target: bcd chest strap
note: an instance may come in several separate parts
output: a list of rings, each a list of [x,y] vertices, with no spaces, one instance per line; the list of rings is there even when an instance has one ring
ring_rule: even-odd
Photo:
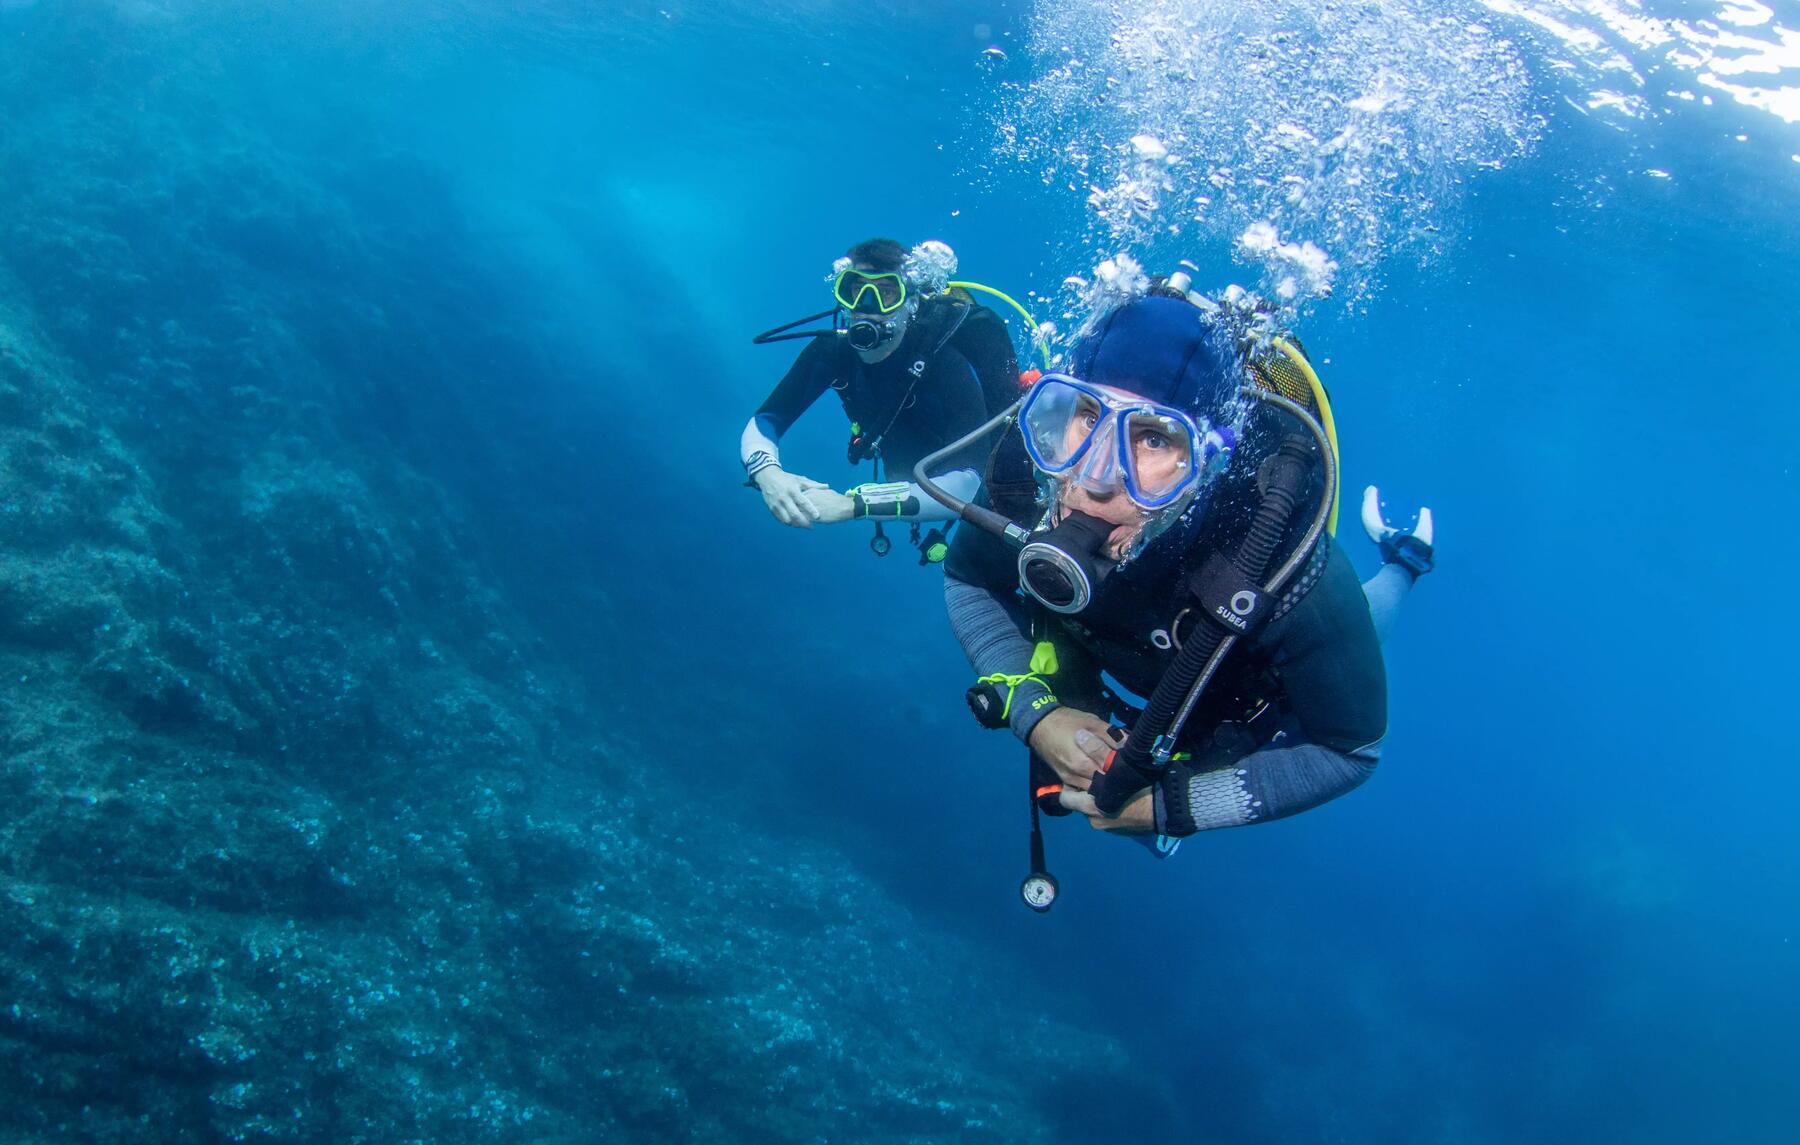
[[[1262,621],[1264,614],[1264,595],[1259,579],[1246,575],[1231,558],[1215,550],[1188,577],[1187,586],[1203,614],[1236,636],[1248,635]]]
[[[885,418],[871,419],[885,422],[878,432],[870,433],[857,421],[852,422],[847,454],[850,464],[857,464],[865,458],[880,459],[882,443],[906,409],[913,404],[914,394],[937,354],[942,351],[961,326],[969,311],[969,304],[943,296],[938,296],[922,304],[920,313],[914,320],[918,325],[918,351],[903,373],[910,380],[902,396]],[[869,376],[869,368],[854,357],[852,350],[852,359],[844,365],[846,375],[840,384],[835,380],[832,388],[847,391],[851,378]]]

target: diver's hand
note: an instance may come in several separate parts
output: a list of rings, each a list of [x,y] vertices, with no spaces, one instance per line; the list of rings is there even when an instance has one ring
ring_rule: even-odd
[[[811,490],[827,489],[825,483],[787,472],[777,465],[771,465],[757,472],[753,478],[764,497],[765,503],[774,517],[783,524],[799,528],[810,528],[820,515],[804,494]]]
[[[1058,794],[1062,807],[1087,815],[1091,827],[1098,830],[1128,834],[1150,833],[1155,831],[1154,802],[1154,788],[1147,789],[1132,798],[1121,810],[1119,816],[1109,818],[1099,811],[1091,794],[1085,791],[1073,791],[1066,787]]]
[[[1051,765],[1066,786],[1085,792],[1094,773],[1102,769],[1117,745],[1111,737],[1111,724],[1094,714],[1065,706],[1054,709],[1034,726],[1028,738],[1028,745]]]
[[[826,488],[818,488],[806,491],[803,496],[815,512],[815,519],[818,523],[827,524],[847,522],[853,518],[856,504],[851,496]]]

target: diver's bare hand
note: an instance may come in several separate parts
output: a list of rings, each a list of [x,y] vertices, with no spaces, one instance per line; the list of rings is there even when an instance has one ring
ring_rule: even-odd
[[[1097,715],[1066,706],[1055,709],[1036,724],[1028,738],[1029,746],[1051,765],[1065,785],[1085,792],[1093,775],[1103,767],[1116,746],[1110,737],[1111,725]]]
[[[1121,810],[1119,816],[1109,818],[1099,811],[1092,795],[1085,791],[1075,791],[1065,787],[1058,797],[1062,807],[1087,815],[1091,827],[1098,830],[1128,834],[1154,833],[1155,827],[1153,789],[1147,789],[1132,798]]]
[[[764,496],[765,503],[774,517],[783,524],[799,528],[810,528],[819,516],[818,510],[806,498],[807,491],[826,489],[825,483],[787,472],[775,464],[756,472],[753,479]]]
[[[855,501],[849,496],[827,488],[818,488],[806,491],[803,496],[815,511],[815,519],[818,523],[829,524],[850,521],[854,515]]]

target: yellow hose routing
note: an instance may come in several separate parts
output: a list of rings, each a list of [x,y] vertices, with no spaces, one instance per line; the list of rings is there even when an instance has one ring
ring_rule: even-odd
[[[1320,423],[1326,434],[1341,472],[1341,455],[1333,413],[1324,388],[1316,372],[1304,356],[1285,339],[1275,338],[1273,344],[1303,375],[1311,388],[1313,399],[1320,415]],[[1332,507],[1327,524],[1327,531],[1335,537],[1341,503],[1341,495]]]
[[[959,280],[947,282],[946,287],[982,292],[1002,300],[1013,308],[1022,318],[1031,332],[1040,352],[1046,370],[1050,370],[1051,364],[1047,346],[1042,340],[1035,337],[1038,329],[1038,324],[1030,313],[1019,302],[1000,290],[976,282]]]

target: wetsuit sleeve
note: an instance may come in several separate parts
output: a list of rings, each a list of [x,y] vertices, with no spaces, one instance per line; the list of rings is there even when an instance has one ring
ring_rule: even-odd
[[[965,502],[973,500],[978,494],[981,483],[979,474],[974,469],[958,469],[935,477],[936,484],[947,493]],[[910,488],[916,491],[921,503],[921,509],[918,515],[920,520],[939,521],[957,519],[957,513],[946,505],[932,497],[916,484],[910,484]]]
[[[1031,628],[1022,603],[1013,595],[974,585],[948,574],[945,578],[945,598],[951,626],[978,678],[990,676],[1022,677],[1030,675],[1034,644],[1027,634]],[[1047,684],[1035,677],[1019,682],[1013,691],[1009,723],[1014,734],[1024,743],[1040,720],[1059,705]]]
[[[1155,821],[1158,834],[1177,838],[1203,831],[1270,821],[1303,812],[1344,794],[1361,784],[1371,775],[1380,757],[1379,743],[1346,753],[1312,743],[1294,742],[1284,737],[1257,751],[1219,767],[1176,765],[1156,786],[1154,799]]]
[[[1387,722],[1385,670],[1368,602],[1347,557],[1334,540],[1319,579],[1293,609],[1255,637],[1255,651],[1280,685],[1283,718],[1278,734],[1263,745],[1220,728],[1196,753],[1196,760],[1173,768],[1156,787],[1155,806],[1158,833],[1174,836],[1277,819],[1315,807],[1360,785],[1376,767]]]
[[[740,456],[747,472],[753,475],[761,469],[780,464],[778,445],[783,434],[830,386],[833,379],[834,352],[836,348],[825,339],[816,339],[803,350],[787,373],[751,418],[741,435]]]

